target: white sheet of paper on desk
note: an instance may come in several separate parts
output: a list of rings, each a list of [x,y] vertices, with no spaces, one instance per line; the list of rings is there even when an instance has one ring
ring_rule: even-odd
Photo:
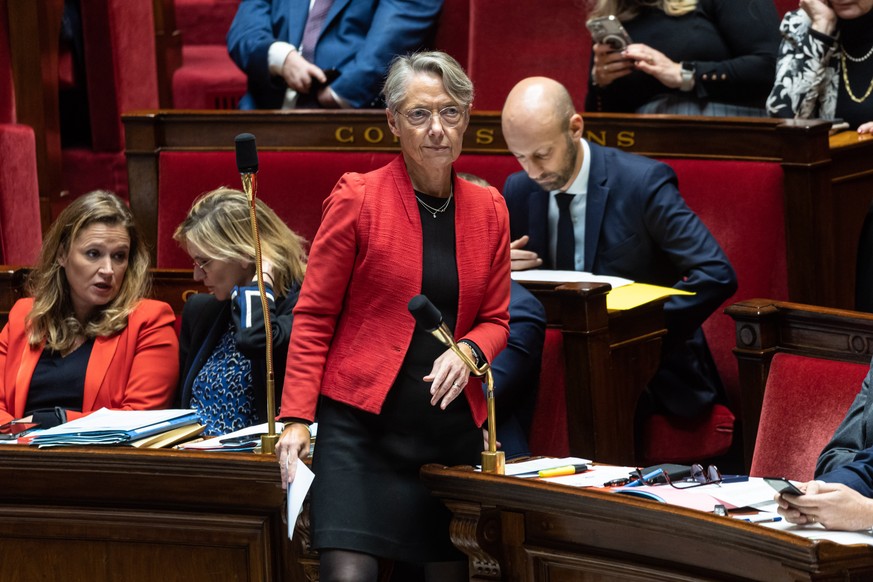
[[[225,439],[244,436],[254,434],[267,433],[268,429],[267,422],[261,424],[248,427],[217,437],[207,439],[191,443],[184,443],[179,448],[195,450],[214,450],[223,448],[220,441]],[[275,429],[278,434],[282,434],[284,424],[280,422],[275,422]]]
[[[572,475],[540,479],[540,480],[578,487],[603,487],[605,483],[616,479],[628,477],[631,472],[635,471],[634,467],[623,466],[595,465],[590,467],[589,471]]]
[[[873,534],[863,531],[842,531],[828,530],[824,528],[819,523],[803,526],[792,524],[784,520],[779,522],[763,523],[759,525],[815,540],[826,540],[845,545],[860,544],[873,545]]]
[[[288,533],[289,539],[293,539],[293,535],[297,518],[300,514],[307,494],[314,479],[314,474],[308,466],[298,458],[297,461],[295,479],[287,488],[287,511]]]
[[[551,469],[568,465],[581,464],[591,464],[590,460],[574,457],[566,457],[564,458],[543,458],[527,461],[515,463],[508,463],[505,467],[505,475],[514,476],[529,473],[534,473],[541,470]]]
[[[531,269],[532,270],[514,271],[511,272],[512,279],[518,282],[543,283],[561,283],[582,282],[607,283],[611,285],[613,289],[632,283],[633,281],[621,277],[597,275],[587,272],[559,270]]]
[[[775,492],[762,478],[750,477],[748,481],[728,483],[717,485],[708,485],[697,488],[730,505],[737,507],[754,507],[766,511],[768,502],[772,503]]]

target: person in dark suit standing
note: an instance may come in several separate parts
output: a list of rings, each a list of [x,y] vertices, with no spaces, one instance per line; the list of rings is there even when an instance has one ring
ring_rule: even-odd
[[[444,0],[416,0],[401,2],[394,0],[242,0],[227,36],[228,49],[232,59],[248,78],[248,91],[239,104],[241,109],[274,109],[300,107],[351,108],[380,107],[379,92],[390,61],[394,56],[423,48],[432,34]],[[337,72],[339,76],[332,82],[325,73],[330,70]]]
[[[276,411],[268,411],[266,400],[266,334],[255,268],[255,244],[250,225],[250,204],[245,193],[234,189],[220,188],[199,197],[173,236],[187,251],[193,260],[195,280],[207,286],[210,294],[196,294],[189,297],[183,309],[180,339],[180,374],[179,407],[198,409],[207,434],[220,435],[266,421],[268,414],[276,415]],[[296,303],[305,270],[305,255],[302,238],[297,235],[261,200],[256,200],[256,208],[262,251],[262,271],[271,321],[277,400],[281,397],[285,364],[293,319],[292,310]]]
[[[660,369],[649,384],[648,397],[641,400],[637,419],[655,411],[688,418],[698,416],[723,396],[723,389],[700,326],[707,317],[737,290],[736,275],[722,249],[699,218],[686,205],[679,192],[675,173],[667,164],[584,141],[582,117],[575,112],[568,90],[553,79],[534,77],[520,81],[511,91],[503,108],[502,126],[507,145],[525,171],[509,176],[503,190],[510,213],[513,270],[539,267],[591,272],[689,291],[695,295],[672,296],[665,304],[667,334],[665,338]]]

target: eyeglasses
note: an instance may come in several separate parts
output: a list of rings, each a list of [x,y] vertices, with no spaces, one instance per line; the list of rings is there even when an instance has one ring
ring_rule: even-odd
[[[678,489],[686,489],[711,484],[716,484],[721,483],[723,479],[721,474],[715,465],[708,465],[705,470],[701,464],[694,464],[691,466],[690,481],[685,480],[676,482],[671,481],[669,476],[666,472],[662,473],[666,481],[671,486]]]
[[[443,125],[447,127],[455,127],[460,123],[464,116],[465,110],[457,106],[448,106],[441,109],[437,112]],[[412,126],[422,126],[430,123],[434,111],[424,108],[414,108],[404,113],[398,110],[397,113],[404,116]]]
[[[214,259],[210,258],[203,261],[198,261],[197,259],[193,259],[192,261],[194,268],[198,268],[201,270],[205,271],[205,267]]]

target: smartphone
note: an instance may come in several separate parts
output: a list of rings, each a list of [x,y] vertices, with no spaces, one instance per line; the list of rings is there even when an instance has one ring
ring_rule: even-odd
[[[249,443],[259,443],[261,435],[267,433],[253,433],[234,437],[224,438],[220,438],[219,441],[222,445],[243,445]]]
[[[341,72],[337,69],[333,68],[329,68],[323,70],[327,80],[323,83],[313,77],[310,89],[310,94],[315,95],[320,91],[322,87],[329,85],[341,75]]]
[[[40,427],[39,423],[16,422],[10,421],[0,426],[0,440],[12,440],[24,436],[30,432]]]
[[[622,50],[632,43],[631,39],[621,23],[614,15],[589,19],[586,23],[586,26],[590,32],[594,43],[606,44],[618,51]]]
[[[786,478],[782,477],[765,477],[764,481],[780,494],[803,495],[804,493],[794,485]]]

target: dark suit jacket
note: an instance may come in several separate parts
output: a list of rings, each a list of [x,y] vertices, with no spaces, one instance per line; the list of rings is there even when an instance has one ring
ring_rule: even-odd
[[[868,497],[873,497],[873,448],[866,448],[858,453],[855,457],[854,461],[817,477],[818,480],[833,483],[842,483]]]
[[[815,472],[817,476],[834,470],[853,461],[859,452],[873,446],[873,361],[871,367],[862,384],[861,389],[847,412],[845,417],[835,432],[831,440],[824,448],[818,459]]]
[[[334,91],[356,108],[378,106],[381,87],[389,63],[395,55],[412,52],[423,47],[431,34],[442,5],[442,0],[335,0],[329,11],[325,25],[317,42],[314,63],[322,69],[335,68],[342,74],[331,85]],[[281,108],[287,86],[282,79],[271,76],[268,65],[268,51],[271,44],[277,41],[289,42],[299,48],[309,9],[310,0],[243,0],[227,35],[228,50],[232,59],[248,77],[248,92],[240,103],[240,109],[264,109]]]
[[[241,353],[252,361],[252,372],[255,389],[255,407],[261,422],[267,421],[266,384],[266,362],[265,358],[266,336],[263,324],[263,313],[256,286],[242,288],[234,299],[219,301],[211,294],[198,294],[190,296],[183,309],[180,337],[180,383],[178,407],[186,408],[190,407],[192,384],[232,320],[236,331],[235,338],[237,347]],[[295,286],[287,295],[276,300],[268,299],[273,337],[273,364],[277,406],[281,399],[284,376],[284,371],[293,319],[292,311],[297,301],[299,288]],[[251,325],[246,326],[245,321],[250,321]]]
[[[691,291],[696,295],[671,297],[664,306],[668,332],[661,369],[650,385],[657,404],[664,406],[669,412],[683,416],[694,416],[710,405],[723,390],[700,327],[704,320],[736,291],[736,276],[724,252],[701,221],[686,205],[679,192],[675,174],[669,166],[658,161],[590,143],[591,162],[585,223],[585,251],[584,270],[598,274],[624,277],[637,281]],[[546,264],[553,264],[548,249],[548,194],[522,172],[509,176],[503,191],[510,214],[511,239],[516,239],[526,234],[531,237],[527,248],[538,253]]]

